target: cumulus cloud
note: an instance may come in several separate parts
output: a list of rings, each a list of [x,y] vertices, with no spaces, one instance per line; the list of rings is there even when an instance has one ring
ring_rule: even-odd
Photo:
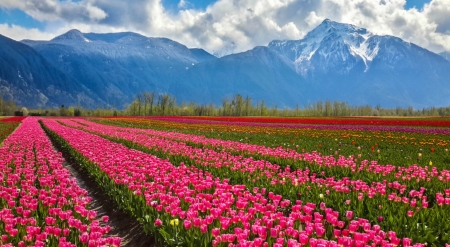
[[[29,29],[21,27],[22,26],[4,24],[0,24],[0,34],[18,41],[25,39],[42,40],[48,40],[54,37],[54,34],[52,33],[47,32],[43,32],[37,29]]]
[[[424,10],[424,12],[428,19],[429,20],[433,21],[437,26],[436,30],[437,32],[445,34],[450,35],[450,2],[447,0],[434,0],[429,4],[425,5]]]
[[[300,39],[326,18],[363,27],[376,34],[397,36],[436,52],[445,50],[450,51],[450,6],[447,0],[433,0],[420,9],[412,8],[405,11],[406,0],[383,0],[379,1],[369,0],[218,0],[203,10],[193,9],[187,0],[179,0],[178,11],[167,11],[160,0],[134,0],[130,1],[114,0],[83,0],[78,2],[51,0],[31,0],[27,1],[7,0],[0,0],[0,8],[19,8],[34,18],[47,21],[61,21],[65,24],[58,28],[68,27],[108,33],[112,30],[126,30],[138,32],[145,35],[171,38],[190,47],[199,47],[218,54],[223,54],[248,50],[258,45],[266,45],[273,39]]]
[[[25,1],[21,0],[0,0],[0,7],[7,8],[16,8],[22,10],[35,19],[41,21],[58,21],[58,20],[70,22],[79,22],[84,23],[91,22],[95,23],[107,17],[106,12],[94,5],[89,1],[74,2],[70,1],[48,0],[29,0]]]

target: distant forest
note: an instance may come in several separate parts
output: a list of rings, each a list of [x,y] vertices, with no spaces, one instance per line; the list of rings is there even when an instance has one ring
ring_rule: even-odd
[[[392,108],[383,108],[380,106],[373,107],[369,105],[361,106],[351,106],[347,102],[331,101],[319,101],[309,105],[293,108],[286,108],[270,107],[266,106],[264,101],[253,102],[251,98],[237,94],[231,98],[224,98],[219,106],[213,104],[205,105],[200,105],[193,102],[177,104],[175,96],[167,94],[159,94],[152,92],[144,92],[136,95],[134,101],[123,110],[115,109],[86,109],[79,106],[73,106],[67,107],[62,104],[60,108],[37,109],[27,109],[24,107],[18,106],[12,101],[5,101],[0,97],[0,116],[23,115],[48,116],[164,116],[162,115],[171,116],[284,116],[289,117],[312,116],[450,116],[450,106],[446,107],[432,107],[420,109],[413,109],[413,107],[404,108],[400,107]]]

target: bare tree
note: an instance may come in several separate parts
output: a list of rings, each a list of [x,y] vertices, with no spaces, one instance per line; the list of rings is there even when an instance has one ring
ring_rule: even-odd
[[[145,105],[145,109],[148,103],[149,107],[149,115],[153,115],[154,96],[155,96],[154,92],[148,93],[150,92],[145,92],[144,95]],[[146,112],[146,109],[145,110]]]
[[[158,106],[160,110],[160,114],[163,115],[165,115],[167,110],[170,99],[170,96],[167,94],[161,94],[163,95],[159,95],[158,100]]]
[[[251,103],[252,100],[248,95],[245,100],[245,116],[249,116],[250,115]]]
[[[231,102],[233,109],[234,107],[234,114],[232,115],[240,116],[242,115],[242,111],[244,106],[244,102],[243,97],[239,94],[236,94],[232,100],[232,104]]]
[[[141,114],[141,110],[142,104],[144,101],[144,97],[142,93],[138,93],[136,96],[136,100],[138,113],[139,117]]]

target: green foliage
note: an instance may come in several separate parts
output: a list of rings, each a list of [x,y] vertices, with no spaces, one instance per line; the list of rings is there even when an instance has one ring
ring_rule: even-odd
[[[18,110],[16,104],[13,100],[4,100],[0,94],[0,116],[11,116],[15,115],[15,111],[17,111]]]
[[[81,109],[77,107],[77,108],[74,109],[74,116],[81,116]]]

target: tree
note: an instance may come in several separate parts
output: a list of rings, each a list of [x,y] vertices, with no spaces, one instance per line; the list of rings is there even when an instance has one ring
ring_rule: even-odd
[[[64,105],[62,105],[59,111],[59,115],[62,116],[67,116],[67,110]]]
[[[131,116],[136,116],[137,112],[138,104],[136,100],[134,100],[128,107],[128,114]]]
[[[240,116],[242,115],[242,111],[244,107],[244,102],[243,97],[239,94],[236,94],[232,100],[232,103],[231,103],[234,110],[234,114],[232,114],[236,116]]]
[[[22,116],[28,116],[29,112],[28,112],[27,108],[23,107],[21,108]]]
[[[149,92],[145,92],[144,95],[145,107],[145,111],[147,107],[147,103],[149,106],[149,114],[147,115],[153,115],[153,111],[154,97],[155,96],[154,92],[148,93]]]
[[[170,101],[170,96],[167,94],[161,94],[163,95],[159,95],[158,100],[158,106],[160,111],[160,115],[165,115]]]
[[[136,96],[136,101],[138,112],[138,116],[142,115],[141,114],[141,110],[142,104],[144,102],[144,98],[143,94],[139,93]]]
[[[176,100],[175,96],[171,97],[169,95],[168,104],[167,102],[168,110],[168,115],[175,115]]]
[[[224,116],[228,116],[231,115],[231,104],[227,98],[223,98],[222,101],[222,105],[223,111],[222,115]]]
[[[245,107],[245,116],[249,116],[250,114],[251,107],[251,103],[252,99],[248,96],[247,96],[244,103]]]
[[[74,110],[74,116],[81,116],[81,109],[78,107],[77,106]]]
[[[260,104],[260,112],[261,110],[260,114],[261,116],[265,116],[267,112],[267,106],[266,108],[265,103],[263,99]]]
[[[14,115],[17,107],[16,106],[15,102],[12,100],[4,100],[0,95],[0,115],[6,116],[10,116]]]

